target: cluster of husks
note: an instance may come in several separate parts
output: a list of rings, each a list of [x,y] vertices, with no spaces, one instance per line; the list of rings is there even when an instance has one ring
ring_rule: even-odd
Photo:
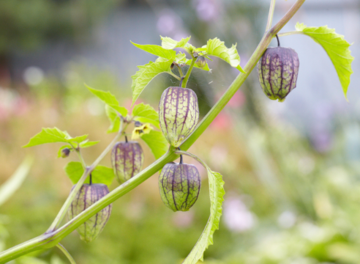
[[[299,68],[299,61],[297,53],[291,48],[276,47],[274,48],[268,48],[265,52],[260,60],[259,59],[258,66],[259,80],[261,85],[264,92],[270,99],[275,100],[284,101],[286,97],[296,86],[297,79]]]
[[[84,184],[76,195],[68,211],[68,215],[69,219],[72,219],[86,209],[96,202],[109,193],[108,187],[103,184]],[[77,230],[80,235],[80,238],[86,242],[90,242],[96,238],[103,229],[107,222],[109,218],[111,213],[112,205],[110,204],[95,215],[79,226]]]
[[[168,87],[163,93],[159,105],[159,120],[162,131],[168,142],[174,147],[179,147],[182,143],[194,130],[198,122],[199,116],[198,100],[195,92],[191,89],[179,87]],[[190,209],[196,201],[199,194],[201,183],[199,173],[195,166],[187,164],[182,164],[182,160],[180,164],[172,163],[166,164],[162,170],[159,179],[159,186],[161,198],[165,204],[174,211],[186,211]]]
[[[130,141],[128,142],[119,142],[113,147],[112,154],[112,166],[119,182],[123,183],[128,180],[139,172],[140,172],[144,161],[144,156],[143,151],[139,143],[135,141]]]
[[[159,106],[159,120],[162,131],[165,137],[170,144],[175,147],[179,147],[186,137],[190,135],[195,128],[199,118],[199,112],[197,94],[192,90],[187,88],[177,87],[168,87],[162,94]]]

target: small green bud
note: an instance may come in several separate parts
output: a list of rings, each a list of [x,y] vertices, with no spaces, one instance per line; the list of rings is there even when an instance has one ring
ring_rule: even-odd
[[[160,194],[163,202],[167,206],[174,211],[187,211],[193,206],[197,199],[199,195],[201,184],[201,179],[199,173],[197,169],[194,165],[187,164],[167,163],[163,168],[160,174],[159,179],[159,184]]]
[[[109,193],[108,187],[103,184],[84,184],[76,195],[68,211],[68,215],[69,219],[72,219],[86,209],[96,202]],[[81,239],[86,242],[90,242],[96,238],[100,233],[103,229],[107,222],[109,218],[111,213],[112,205],[110,204],[95,215],[79,226],[77,230],[80,235]]]
[[[203,56],[198,56],[196,62],[197,66],[200,68],[202,68],[206,66],[206,58]]]

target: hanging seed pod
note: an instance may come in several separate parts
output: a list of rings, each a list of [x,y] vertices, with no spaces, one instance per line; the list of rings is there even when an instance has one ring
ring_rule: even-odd
[[[206,63],[206,58],[203,56],[198,56],[196,62],[197,66],[201,68],[205,67]]]
[[[159,179],[159,184],[160,194],[163,202],[167,206],[174,211],[187,211],[193,206],[197,199],[199,194],[201,185],[201,181],[199,173],[197,169],[194,165],[187,164],[167,163],[163,168],[160,174]]]
[[[76,195],[68,211],[68,215],[69,219],[72,219],[86,209],[96,202],[109,193],[108,187],[103,184],[84,184]],[[90,242],[96,238],[103,229],[107,222],[109,218],[111,213],[112,205],[110,204],[95,215],[79,226],[77,230],[80,235],[81,239],[86,242]]]
[[[259,79],[261,85],[264,92],[270,99],[275,100],[279,99],[280,102],[284,101],[286,97],[296,86],[299,68],[299,61],[297,53],[291,48],[276,47],[274,48],[268,48],[258,63],[258,67]]]
[[[161,99],[159,105],[159,119],[161,128],[163,133],[165,137],[171,145],[175,147],[179,147],[185,138],[190,135],[193,130],[194,130],[199,118],[199,113],[198,100],[196,94],[193,90],[187,88],[175,87],[168,87],[162,94]]]
[[[143,165],[144,157],[143,151],[139,143],[135,141],[129,141],[127,142],[119,142],[113,147],[112,154],[112,166],[115,174],[119,182],[123,183],[141,171],[142,165]]]

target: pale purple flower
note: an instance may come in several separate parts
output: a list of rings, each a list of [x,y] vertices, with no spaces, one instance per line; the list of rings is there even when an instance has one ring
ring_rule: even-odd
[[[224,222],[228,229],[235,232],[243,232],[250,229],[254,226],[255,222],[255,218],[252,212],[250,212],[239,196],[233,195],[225,199],[224,204],[224,209],[223,214],[224,218]]]

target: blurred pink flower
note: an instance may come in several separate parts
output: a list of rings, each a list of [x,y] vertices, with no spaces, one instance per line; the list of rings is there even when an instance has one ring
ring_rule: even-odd
[[[191,225],[193,221],[194,215],[193,211],[189,211],[185,212],[175,212],[173,217],[172,220],[175,226],[179,227],[180,228],[185,228]]]
[[[221,111],[211,124],[210,127],[216,129],[223,130],[227,129],[231,129],[232,125],[232,121],[231,117],[227,114]]]
[[[226,198],[224,202],[224,222],[228,229],[235,232],[243,232],[250,229],[254,226],[255,222],[255,218],[253,214],[248,209],[239,196],[232,195],[232,196]]]
[[[194,3],[197,13],[199,19],[204,21],[208,21],[215,20],[218,18],[220,13],[219,10],[220,7],[212,0],[195,0]]]

